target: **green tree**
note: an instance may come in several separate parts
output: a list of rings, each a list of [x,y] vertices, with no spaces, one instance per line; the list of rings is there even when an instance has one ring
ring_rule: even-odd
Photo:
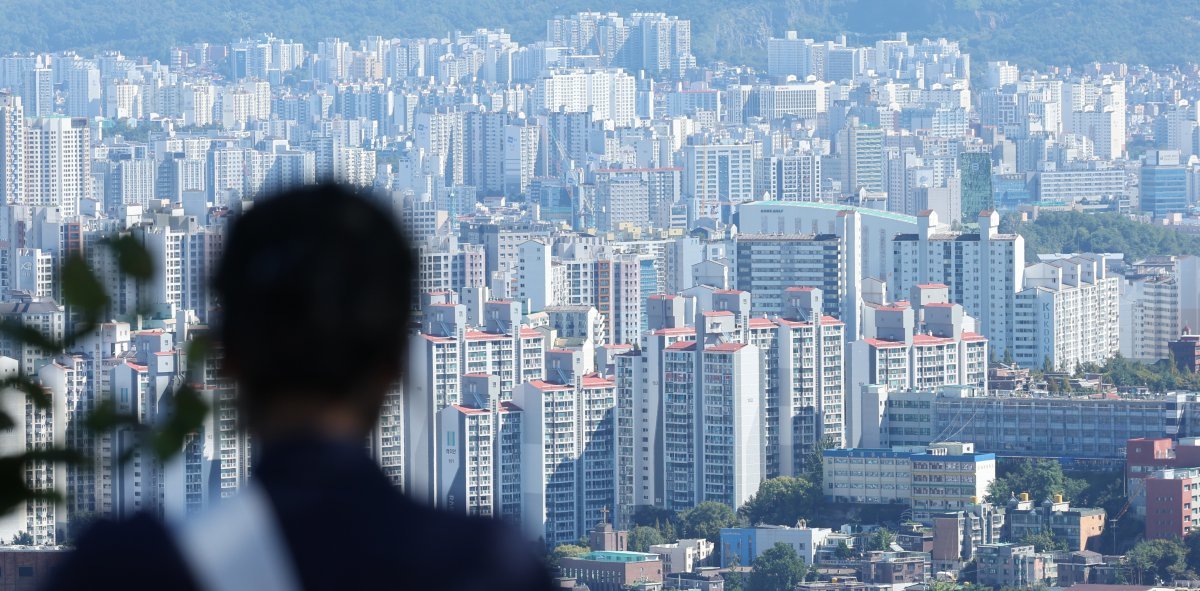
[[[1186,562],[1189,570],[1200,573],[1200,533],[1192,532],[1187,535],[1184,539],[1184,543],[1187,549],[1187,553]]]
[[[779,541],[773,547],[768,549],[753,561],[752,570],[747,591],[791,591],[798,584],[804,581],[807,571],[807,567],[791,545]]]
[[[1018,460],[1004,463],[996,478],[989,487],[988,500],[993,503],[1002,504],[1007,502],[1011,496],[1026,492],[1030,494],[1030,499],[1037,503],[1060,493],[1067,498],[1073,498],[1084,485],[1069,478],[1064,473],[1061,465],[1057,460],[1023,458]]]
[[[835,551],[837,558],[845,560],[853,556],[853,550],[848,546],[844,540],[839,540],[838,544]]]
[[[34,541],[31,534],[26,531],[21,531],[13,535],[11,543],[13,545],[32,545]]]
[[[1187,562],[1188,548],[1178,540],[1157,539],[1139,542],[1125,555],[1134,572],[1135,579],[1141,584],[1171,583],[1183,577],[1188,570]]]
[[[636,526],[629,532],[628,541],[629,550],[637,552],[648,552],[651,545],[655,545],[664,543],[663,537],[658,529],[650,526]]]
[[[746,587],[746,578],[742,572],[734,570],[730,570],[729,572],[723,574],[724,582],[724,591],[745,591]]]
[[[683,534],[687,537],[705,538],[715,545],[720,543],[720,529],[735,526],[738,522],[737,516],[733,510],[726,505],[718,502],[706,501],[680,513],[679,520]]]
[[[1049,530],[1044,530],[1038,533],[1029,533],[1022,537],[1019,543],[1026,545],[1034,545],[1035,551],[1040,552],[1065,551],[1069,549],[1067,542],[1058,538]]]
[[[817,508],[821,494],[820,490],[805,478],[782,476],[763,481],[757,492],[737,512],[751,525],[763,524],[792,526],[805,516],[812,515]]]
[[[653,526],[657,527],[664,522],[673,522],[676,518],[675,513],[665,508],[649,505],[641,505],[636,507],[631,517],[631,521],[634,526]]]
[[[1007,231],[1019,233],[1025,238],[1027,258],[1032,262],[1038,254],[1068,252],[1112,252],[1123,253],[1127,260],[1138,260],[1154,254],[1171,255],[1200,254],[1200,237],[1145,223],[1115,213],[1045,212],[1032,221],[1020,222],[1014,217],[1006,218],[1003,224]]]
[[[887,551],[891,549],[891,545],[897,540],[895,534],[886,528],[879,528],[868,537],[867,550]]]
[[[562,544],[555,547],[551,553],[551,560],[556,565],[564,558],[577,558],[587,554],[591,551],[586,547],[574,544]]]

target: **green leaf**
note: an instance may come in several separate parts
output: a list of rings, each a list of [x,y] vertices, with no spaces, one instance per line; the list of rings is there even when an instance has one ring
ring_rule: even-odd
[[[208,406],[196,389],[189,384],[184,384],[175,391],[172,412],[163,427],[155,433],[152,442],[152,449],[159,458],[165,460],[180,452],[187,437],[197,431],[203,424],[208,412]]]
[[[104,242],[115,252],[119,270],[124,274],[140,281],[152,279],[155,273],[154,259],[141,242],[131,235],[124,235],[108,239]]]
[[[0,380],[0,390],[7,389],[14,389],[24,393],[39,409],[45,409],[50,408],[52,401],[50,395],[42,385],[23,375],[18,375]]]
[[[30,450],[19,456],[23,462],[36,461],[44,461],[52,463],[66,463],[71,464],[81,462],[87,458],[83,453],[78,450],[66,448],[50,448],[48,449],[42,449]]]
[[[186,360],[189,371],[195,370],[202,367],[204,362],[210,354],[212,347],[211,339],[206,335],[194,335],[191,339],[187,346],[186,353]]]
[[[60,352],[64,346],[31,326],[27,326],[16,320],[7,319],[0,322],[0,334],[23,344],[39,348],[52,353]]]
[[[139,425],[138,418],[131,414],[117,412],[116,402],[107,400],[100,403],[85,419],[85,425],[87,429],[97,432],[107,431],[122,425]]]
[[[110,303],[110,299],[103,286],[86,262],[77,254],[67,259],[62,268],[62,294],[66,303],[80,310],[86,324],[93,325],[97,324],[107,309]]]

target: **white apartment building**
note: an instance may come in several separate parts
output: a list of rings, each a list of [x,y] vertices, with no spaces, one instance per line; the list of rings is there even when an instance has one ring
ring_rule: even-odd
[[[3,93],[0,97],[0,200],[7,204],[24,202],[25,194],[26,160],[25,162],[26,139],[24,108],[20,97]]]
[[[885,305],[869,304],[864,307],[864,338],[848,344],[849,388],[851,392],[861,392],[864,385],[885,385],[891,390],[933,390],[949,385],[967,385],[986,388],[988,356],[988,343],[986,338],[973,331],[973,320],[964,316],[962,305],[948,303],[948,288],[943,285],[919,285],[910,301],[903,301]],[[850,414],[856,415],[862,411],[855,407]]]
[[[78,215],[81,200],[92,197],[90,134],[87,120],[82,118],[47,117],[28,120],[26,131],[25,159],[27,173],[25,178],[26,188],[24,203],[29,205],[60,208],[64,218]]]
[[[468,324],[466,306],[450,302],[451,293],[426,295],[429,301],[423,308],[423,324],[409,351],[410,361],[404,391],[403,418],[404,488],[410,496],[430,504],[437,504],[439,487],[437,455],[437,433],[430,428],[440,410],[452,404],[462,404],[463,376],[471,374],[494,375],[499,380],[497,402],[509,401],[516,384],[545,378],[545,337],[540,331],[520,325],[521,313],[520,304],[507,301],[490,301],[483,305],[481,326],[473,327]]]
[[[918,217],[918,231],[913,234],[902,234],[893,239],[894,254],[892,275],[887,282],[888,294],[894,299],[903,299],[919,284],[943,284],[949,287],[949,302],[962,305],[966,314],[979,320],[979,332],[989,339],[989,347],[1002,359],[1007,351],[1015,356],[1015,312],[1017,305],[1017,292],[1025,286],[1024,239],[1019,235],[998,233],[999,215],[989,209],[980,214],[978,234],[951,232],[939,227],[937,215],[929,211]]]
[[[584,375],[574,384],[559,384],[538,380],[522,383],[514,390],[512,402],[522,411],[520,458],[522,528],[531,539],[544,539],[548,547],[577,540],[599,522],[603,513],[616,504],[616,475],[615,431],[612,418],[616,404],[615,383],[595,375]]]
[[[1026,367],[1041,367],[1047,364],[1052,368],[1070,370],[1082,363],[1102,363],[1119,351],[1119,278],[1107,276],[1103,259],[1095,255],[1080,256],[1031,265],[1025,269],[1024,289],[1017,294],[1013,314],[1013,360]]]
[[[797,152],[756,159],[755,184],[755,196],[760,197],[767,196],[772,200],[791,202],[811,202],[820,201],[822,197],[822,187],[821,156],[812,152]]]
[[[511,402],[495,401],[499,386],[497,377],[486,374],[469,374],[463,378],[465,404],[448,406],[439,411],[439,457],[441,480],[439,487],[439,505],[443,510],[474,515],[495,516],[519,525],[521,514],[521,444],[522,410]]]
[[[813,119],[826,112],[828,103],[826,91],[829,84],[824,82],[814,82],[812,83],[794,83],[782,85],[762,85],[755,88],[759,102],[758,115],[768,120],[774,120],[789,116],[805,119]]]
[[[1179,304],[1182,296],[1178,279],[1171,274],[1153,274],[1121,278],[1119,304],[1120,309],[1119,350],[1123,357],[1151,363],[1171,357],[1167,343],[1178,338],[1182,330]]]
[[[563,111],[568,112],[591,112],[594,121],[610,121],[617,127],[631,127],[637,120],[635,103],[636,95],[636,80],[625,71],[617,69],[574,69],[554,70],[535,82],[532,98],[534,108],[541,112]]]
[[[721,204],[738,204],[755,200],[754,162],[758,148],[756,144],[727,142],[688,146],[684,147],[685,167],[683,192],[690,201],[691,214],[694,219],[705,218],[719,219]]]

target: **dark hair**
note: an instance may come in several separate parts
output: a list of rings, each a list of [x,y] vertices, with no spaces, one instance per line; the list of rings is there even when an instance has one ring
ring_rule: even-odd
[[[320,184],[259,200],[232,223],[214,282],[220,305],[218,336],[239,382],[241,403],[252,414],[276,402],[280,396],[310,396],[332,401],[353,396],[382,376],[400,377],[416,283],[417,258],[389,211],[353,190],[333,184]]]

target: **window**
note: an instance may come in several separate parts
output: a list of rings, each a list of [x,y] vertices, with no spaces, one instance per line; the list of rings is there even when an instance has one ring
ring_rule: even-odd
[[[32,577],[34,574],[34,568],[31,566],[18,566],[18,577]]]

